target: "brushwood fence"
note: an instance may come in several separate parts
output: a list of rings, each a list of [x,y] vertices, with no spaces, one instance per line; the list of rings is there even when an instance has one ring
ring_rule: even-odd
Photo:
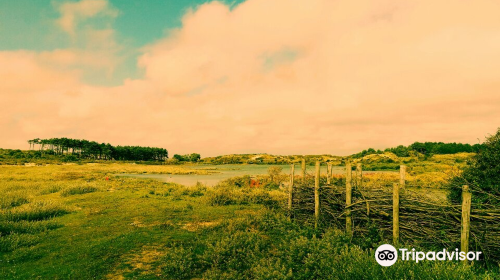
[[[306,174],[305,162],[301,162],[302,171],[299,176],[295,176],[295,165],[292,165],[289,188],[288,209],[292,218],[297,221],[323,227],[333,227],[344,230],[352,238],[367,238],[383,240],[392,239],[394,244],[409,244],[428,248],[443,249],[458,248],[466,253],[470,250],[483,252],[486,262],[500,262],[500,207],[492,205],[472,205],[471,198],[476,191],[462,185],[462,205],[453,204],[449,202],[431,199],[425,192],[407,185],[406,178],[406,166],[400,166],[399,181],[389,183],[385,182],[367,185],[363,184],[362,166],[358,163],[354,171],[350,163],[346,164],[345,175],[333,177],[332,173],[333,167],[328,163],[326,177],[320,174],[320,162],[316,162],[316,168],[313,175]]]

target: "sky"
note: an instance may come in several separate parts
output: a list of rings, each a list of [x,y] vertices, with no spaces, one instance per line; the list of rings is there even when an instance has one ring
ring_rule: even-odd
[[[141,145],[167,148],[171,154],[200,153],[202,157],[233,153],[320,154],[348,155],[370,147],[378,149],[427,141],[477,143],[496,131],[500,122],[500,2],[488,0],[467,1],[349,0],[248,0],[244,1],[104,0],[57,1],[53,0],[0,0],[0,148],[29,149],[28,139],[63,137],[85,139],[117,145]]]

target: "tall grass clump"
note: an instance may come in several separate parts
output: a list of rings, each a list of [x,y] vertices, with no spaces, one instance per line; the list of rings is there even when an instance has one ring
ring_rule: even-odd
[[[254,204],[260,204],[272,208],[277,209],[284,205],[286,194],[280,191],[270,191],[262,189],[239,189],[224,187],[216,187],[207,190],[204,198],[206,203],[211,206],[243,205]]]
[[[240,204],[245,204],[246,202],[242,192],[239,190],[228,188],[224,188],[220,187],[209,190],[204,197],[207,204],[211,206],[222,206]]]
[[[19,206],[30,202],[27,193],[25,192],[9,192],[11,193],[2,194],[0,197],[0,209],[8,209],[10,208]]]
[[[39,192],[40,195],[44,195],[58,192],[63,188],[59,185],[55,185],[51,184],[51,185],[44,187],[43,186]]]
[[[165,192],[162,193],[160,192],[163,196],[172,196],[175,200],[180,200],[182,196],[197,197],[203,196],[207,190],[206,186],[198,182],[195,186],[185,186],[176,184],[172,184],[167,188]]]
[[[17,234],[10,234],[6,236],[2,236],[0,233],[0,252],[10,252],[22,247],[25,247],[34,245],[38,243],[40,238],[38,236],[29,234],[19,234],[15,233]]]
[[[62,189],[61,196],[66,197],[71,195],[75,195],[84,194],[90,193],[98,191],[98,188],[93,186],[77,186],[73,187],[70,187],[63,190]]]
[[[0,212],[0,220],[13,221],[15,222],[20,221],[36,221],[47,220],[59,216],[70,213],[69,209],[67,207],[63,206],[58,203],[49,200],[47,201],[38,201],[18,207],[13,209]]]
[[[6,235],[18,233],[21,234],[27,233],[32,234],[43,232],[61,227],[62,225],[58,223],[50,221],[26,221],[22,220],[17,222],[11,221],[0,221],[0,235],[6,236]]]

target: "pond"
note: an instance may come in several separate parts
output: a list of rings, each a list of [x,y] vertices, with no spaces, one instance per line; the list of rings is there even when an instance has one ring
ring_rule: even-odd
[[[213,186],[222,181],[234,177],[247,175],[252,176],[267,174],[269,167],[274,166],[281,166],[283,169],[282,173],[290,174],[291,165],[238,165],[234,165],[203,165],[189,166],[189,168],[196,169],[208,169],[217,173],[206,175],[190,174],[186,175],[166,174],[122,174],[116,175],[127,177],[153,179],[159,180],[164,182],[175,183],[187,186],[195,185],[199,182],[208,186]],[[333,166],[333,174],[344,174],[346,168],[342,166]],[[307,166],[306,169],[309,174],[313,174],[316,166]],[[295,174],[298,175],[302,173],[299,165],[296,165],[295,170]],[[321,174],[326,174],[326,165],[321,165]],[[368,171],[371,173],[377,171]]]

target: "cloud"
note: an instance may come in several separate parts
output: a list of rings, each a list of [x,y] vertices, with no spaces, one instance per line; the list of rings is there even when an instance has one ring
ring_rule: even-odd
[[[350,1],[248,0],[232,9],[219,2],[206,3],[191,10],[182,18],[182,27],[168,32],[168,36],[143,48],[137,65],[146,73],[142,79],[126,79],[122,85],[111,87],[89,85],[81,81],[77,70],[86,68],[85,63],[99,64],[106,56],[95,48],[89,54],[101,54],[87,57],[65,50],[11,57],[18,62],[29,61],[33,70],[10,71],[17,82],[9,83],[8,101],[16,103],[22,92],[31,94],[25,105],[0,114],[0,119],[17,124],[18,130],[10,130],[10,140],[0,139],[0,143],[18,143],[29,138],[62,136],[92,139],[117,144],[151,145],[166,147],[173,153],[200,152],[203,156],[228,153],[263,152],[289,154],[331,153],[348,154],[370,147],[382,148],[419,141],[459,141],[473,143],[487,134],[495,131],[500,119],[500,100],[497,67],[500,63],[500,23],[496,14],[500,4],[493,1],[477,0],[472,7],[465,2],[441,3],[433,1]],[[74,15],[68,30],[74,30],[75,18],[102,12],[104,8],[100,6],[85,12],[67,12]],[[30,74],[40,77],[40,83],[28,83]],[[50,110],[40,109],[41,103]]]
[[[57,22],[62,29],[66,32],[71,35],[75,35],[77,24],[82,21],[88,18],[94,17],[98,15],[115,18],[118,14],[118,11],[110,6],[107,0],[82,0],[78,2],[65,2],[59,6],[59,11],[61,15]]]
[[[44,53],[45,57],[50,58],[55,55],[55,60],[64,57],[72,67],[80,69],[86,81],[103,81],[102,77],[111,77],[118,66],[123,62],[125,58],[122,53],[126,48],[118,43],[116,37],[116,33],[113,27],[114,20],[120,12],[115,8],[106,0],[81,0],[77,2],[65,2],[57,6],[61,16],[56,21],[59,27],[70,36],[71,42],[67,48],[54,50]]]
[[[220,150],[242,151],[305,152],[336,152],[347,153],[371,146],[384,147],[420,140],[465,141],[470,142],[488,132],[495,130],[500,114],[494,112],[500,101],[495,92],[497,75],[494,69],[500,60],[498,22],[493,12],[500,5],[481,0],[471,11],[465,3],[455,3],[451,6],[428,1],[416,3],[409,1],[365,1],[354,3],[346,1],[278,1],[250,0],[232,10],[217,1],[203,5],[185,15],[182,28],[171,32],[171,36],[146,48],[146,52],[139,62],[146,72],[146,79],[156,85],[165,96],[186,101],[178,108],[185,108],[190,103],[196,104],[180,124],[203,122],[207,125],[198,134],[200,138],[209,138],[211,134],[224,135]],[[177,127],[179,138],[188,139],[193,137],[182,127]],[[190,146],[180,144],[187,150]],[[206,149],[200,144],[197,149]]]

